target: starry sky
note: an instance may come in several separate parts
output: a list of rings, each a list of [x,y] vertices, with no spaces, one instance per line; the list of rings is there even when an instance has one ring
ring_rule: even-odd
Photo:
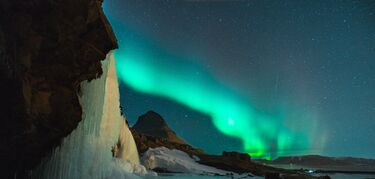
[[[233,150],[271,158],[283,155],[318,154],[333,156],[351,156],[375,158],[375,108],[375,0],[351,1],[326,0],[302,1],[279,1],[245,0],[232,1],[218,0],[192,0],[180,1],[154,0],[105,0],[104,9],[119,42],[119,49],[115,51],[116,65],[119,74],[121,102],[128,120],[133,125],[139,116],[149,110],[153,110],[161,114],[175,131],[179,135],[189,143],[208,152],[217,154],[225,150]]]

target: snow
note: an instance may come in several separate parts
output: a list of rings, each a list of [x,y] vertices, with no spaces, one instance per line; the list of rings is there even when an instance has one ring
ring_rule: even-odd
[[[159,147],[154,149],[150,148],[144,153],[142,157],[142,163],[145,167],[149,169],[162,168],[172,172],[177,172],[197,174],[217,174],[224,175],[229,172],[221,170],[215,168],[199,164],[192,158],[186,153],[179,150],[173,149],[169,149],[165,147]]]
[[[113,165],[109,168],[112,168],[111,174],[107,177],[105,178],[110,179],[117,179],[121,178],[128,179],[128,178],[133,179],[139,179],[151,177],[156,177],[157,175],[157,173],[156,172],[148,171],[143,165],[131,163],[125,160],[121,159],[114,159],[114,162],[110,163]]]
[[[226,178],[243,179],[247,178],[252,179],[259,179],[265,177],[260,177],[249,175],[249,173],[239,174],[228,171],[222,170],[212,167],[203,165],[196,162],[200,160],[196,155],[191,157],[186,153],[182,151],[174,149],[169,149],[165,147],[160,147],[156,148],[150,148],[145,152],[141,158],[141,163],[148,169],[153,169],[157,168],[161,169],[165,169],[170,172],[176,172],[168,176],[148,177],[146,178],[165,179],[173,179],[177,178],[182,179],[182,178],[189,179],[195,179],[218,178]]]
[[[158,168],[165,169],[171,172],[181,173],[185,173],[191,175],[204,175],[205,177],[219,175],[227,175],[233,173],[233,178],[260,178],[258,177],[245,177],[249,174],[243,174],[241,175],[231,172],[222,170],[212,167],[200,164],[196,162],[198,158],[196,156],[192,158],[186,153],[182,151],[174,149],[169,149],[165,147],[159,147],[157,148],[150,148],[145,152],[141,158],[141,162],[145,167],[149,169],[153,169]],[[184,176],[190,178],[205,178],[202,176]],[[180,176],[176,176],[175,178],[182,178]],[[174,178],[173,176],[172,175],[170,179]],[[170,177],[164,177],[167,179]]]
[[[196,161],[200,161],[200,158],[198,156],[194,155],[191,157]]]

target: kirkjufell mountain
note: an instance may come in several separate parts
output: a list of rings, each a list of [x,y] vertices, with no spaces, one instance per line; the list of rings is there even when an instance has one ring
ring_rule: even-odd
[[[155,137],[167,140],[167,141],[174,142],[182,144],[186,144],[186,142],[176,135],[176,133],[171,129],[169,127],[161,115],[153,111],[148,111],[143,115],[139,116],[139,117],[136,123],[132,128],[133,129],[138,132],[141,133]]]

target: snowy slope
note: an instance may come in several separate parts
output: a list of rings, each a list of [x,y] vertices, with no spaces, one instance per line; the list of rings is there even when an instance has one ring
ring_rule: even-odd
[[[215,174],[224,175],[230,172],[199,164],[186,153],[179,150],[173,149],[171,150],[165,147],[159,147],[154,149],[151,148],[144,153],[141,160],[143,165],[147,168],[150,169],[160,168],[165,169],[172,172],[177,172],[197,174]]]
[[[141,161],[144,166],[149,169],[156,169],[154,168],[164,169],[171,172],[181,173],[185,173],[199,175],[209,175],[213,176],[222,175],[230,175],[232,172],[222,170],[212,167],[200,164],[196,162],[197,157],[191,157],[186,153],[179,150],[173,149],[169,149],[165,147],[160,147],[156,148],[151,148],[146,151],[142,156]],[[234,178],[245,178],[247,174],[242,175],[234,174],[233,175]],[[260,178],[262,177],[246,177],[248,178]]]

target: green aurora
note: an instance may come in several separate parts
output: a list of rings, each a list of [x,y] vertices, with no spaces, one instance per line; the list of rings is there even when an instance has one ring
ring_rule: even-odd
[[[122,27],[120,33],[116,34],[118,39],[120,48],[115,51],[116,66],[120,80],[129,86],[138,91],[171,99],[207,115],[211,116],[216,128],[224,134],[241,139],[243,143],[243,151],[253,157],[260,158],[269,159],[284,155],[289,151],[297,151],[303,153],[309,148],[310,143],[308,135],[299,131],[294,131],[283,124],[283,117],[279,115],[265,114],[260,112],[253,105],[227,86],[217,79],[204,68],[198,65],[190,63],[187,59],[196,57],[183,57],[170,53],[129,30]],[[120,28],[114,25],[115,31]]]

